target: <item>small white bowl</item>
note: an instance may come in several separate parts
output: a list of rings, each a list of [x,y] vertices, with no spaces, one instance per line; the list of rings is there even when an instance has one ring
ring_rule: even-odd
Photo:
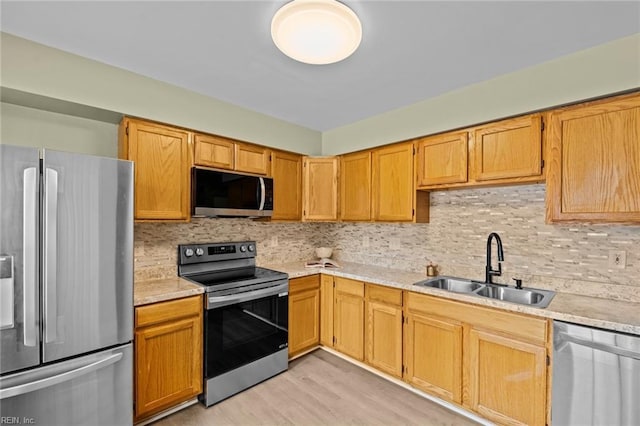
[[[330,258],[332,254],[332,248],[326,247],[320,247],[315,249],[316,256],[321,259],[326,258]]]

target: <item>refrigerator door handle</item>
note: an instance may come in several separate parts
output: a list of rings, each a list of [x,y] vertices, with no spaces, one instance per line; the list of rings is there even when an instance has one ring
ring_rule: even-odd
[[[81,376],[94,372],[117,362],[123,357],[123,352],[113,354],[84,366],[67,371],[48,377],[33,381],[28,382],[5,388],[2,387],[2,381],[0,378],[0,400],[37,391],[48,387],[72,380]]]
[[[44,274],[43,278],[44,288],[44,308],[45,322],[44,327],[46,343],[56,342],[57,336],[57,247],[57,215],[58,193],[58,171],[46,167],[45,182],[44,212],[45,216],[44,249]]]
[[[38,308],[38,303],[36,291],[37,287],[37,264],[38,260],[37,247],[37,211],[38,207],[37,198],[37,180],[38,176],[36,167],[24,168],[23,177],[23,288],[23,302],[24,324],[23,329],[24,333],[23,338],[24,346],[32,347],[36,346],[37,334],[37,322],[36,315]]]

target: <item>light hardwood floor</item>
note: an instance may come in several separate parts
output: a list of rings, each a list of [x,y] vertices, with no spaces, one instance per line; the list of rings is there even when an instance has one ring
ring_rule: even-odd
[[[219,425],[477,425],[473,421],[436,404],[323,350],[317,350],[290,363],[288,371],[268,380],[207,409],[197,404],[154,423],[158,426]]]

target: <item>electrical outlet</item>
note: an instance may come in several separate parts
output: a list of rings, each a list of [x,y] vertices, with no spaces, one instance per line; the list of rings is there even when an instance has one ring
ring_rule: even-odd
[[[365,248],[369,248],[370,246],[370,240],[369,236],[364,236],[362,240],[362,247]]]
[[[624,269],[626,266],[626,251],[622,250],[610,250],[609,253],[609,260],[608,258],[609,267],[612,268]]]
[[[271,238],[270,243],[270,247],[278,247],[278,239],[277,235],[273,235]]]

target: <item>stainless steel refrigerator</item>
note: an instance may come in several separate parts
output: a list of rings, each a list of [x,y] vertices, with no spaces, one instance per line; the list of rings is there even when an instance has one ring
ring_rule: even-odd
[[[4,423],[51,425],[131,425],[133,416],[133,217],[133,163],[113,159],[0,144],[0,415]]]

